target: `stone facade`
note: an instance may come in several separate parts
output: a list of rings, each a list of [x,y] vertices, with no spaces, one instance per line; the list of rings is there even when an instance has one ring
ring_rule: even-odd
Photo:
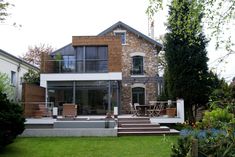
[[[131,110],[130,109],[129,103],[132,103],[132,88],[135,87],[141,87],[145,88],[145,103],[146,105],[150,101],[156,100],[157,94],[157,88],[156,77],[158,72],[157,71],[157,49],[154,45],[137,35],[129,31],[124,28],[118,28],[106,34],[106,36],[112,36],[114,35],[114,31],[118,30],[119,31],[121,30],[126,31],[126,44],[122,46],[122,75],[123,79],[122,81],[121,100],[121,104],[122,108],[121,109],[122,113],[127,113]],[[135,56],[135,52],[137,54],[141,54],[145,57],[143,57],[144,67],[144,75],[139,76],[131,75],[132,65],[132,59],[133,53]]]

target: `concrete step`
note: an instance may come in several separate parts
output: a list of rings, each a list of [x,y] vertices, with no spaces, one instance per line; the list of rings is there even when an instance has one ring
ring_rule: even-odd
[[[178,131],[174,129],[170,129],[169,131],[142,131],[136,132],[138,131],[132,132],[118,132],[118,136],[140,136],[155,135],[161,135],[165,134],[170,135],[174,135],[179,134],[179,131]]]
[[[140,124],[121,124],[122,129],[123,128],[127,128],[138,127],[160,127],[160,124],[156,124],[142,123],[144,124],[138,123]]]
[[[148,117],[132,117],[128,118],[118,118],[118,121],[132,121],[145,120],[150,120],[150,118]]]
[[[157,131],[170,131],[169,127],[162,126],[160,127],[137,127],[133,128],[135,127],[131,128],[120,128],[119,126],[118,130],[118,134],[120,132],[142,132]]]
[[[25,124],[25,128],[28,129],[44,129],[53,128],[53,124]]]
[[[150,120],[134,120],[136,121],[130,120],[124,120],[122,121],[118,121],[118,122],[120,125],[125,124],[147,124],[145,123],[150,124]]]

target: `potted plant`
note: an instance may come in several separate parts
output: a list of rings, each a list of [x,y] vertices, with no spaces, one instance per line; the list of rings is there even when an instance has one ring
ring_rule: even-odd
[[[166,115],[168,115],[168,117],[175,117],[176,113],[176,108],[174,104],[173,104],[171,100],[168,100],[168,107],[166,109]]]

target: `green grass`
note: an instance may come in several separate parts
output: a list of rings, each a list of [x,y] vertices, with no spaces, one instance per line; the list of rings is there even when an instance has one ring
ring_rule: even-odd
[[[176,142],[178,136],[166,136],[165,138],[162,136],[131,136],[129,137],[61,137],[27,138],[17,138],[13,143],[9,145],[0,153],[0,157],[166,157],[170,156],[171,148],[171,144]]]

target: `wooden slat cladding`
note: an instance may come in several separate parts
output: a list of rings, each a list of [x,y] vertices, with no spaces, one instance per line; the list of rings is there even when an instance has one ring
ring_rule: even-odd
[[[74,47],[79,46],[97,46],[101,45],[104,46],[104,45],[108,46],[108,66],[109,72],[121,72],[122,70],[121,58],[122,56],[122,48],[121,41],[120,37],[112,36],[73,36],[72,40],[72,44]]]
[[[51,56],[45,53],[42,53],[41,56],[41,64],[40,69],[41,73],[53,73],[55,69],[55,62],[52,61],[53,59]]]
[[[45,103],[42,102],[45,102],[45,88],[41,87],[37,85],[31,84],[23,83],[22,92],[22,100],[24,107],[24,116],[27,117],[34,117],[38,116],[36,112],[39,109],[36,109],[40,106],[38,105],[45,106]],[[42,112],[41,114],[43,114]],[[40,103],[41,102],[43,103]]]

